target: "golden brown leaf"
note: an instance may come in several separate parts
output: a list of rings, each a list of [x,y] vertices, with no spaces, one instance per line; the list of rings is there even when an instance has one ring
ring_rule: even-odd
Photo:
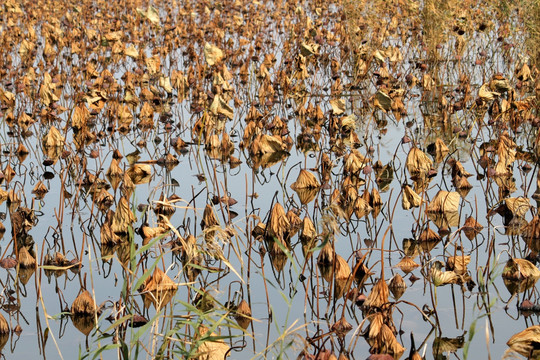
[[[302,169],[299,174],[297,180],[292,184],[291,185],[291,189],[296,190],[294,191],[301,189],[310,189],[319,188],[320,184],[317,178],[310,172],[304,169]]]
[[[456,192],[451,192],[440,190],[436,195],[432,201],[428,205],[426,211],[429,212],[447,213],[458,212],[461,196]]]
[[[396,267],[398,267],[406,274],[410,273],[412,271],[416,268],[420,266],[420,265],[415,262],[411,257],[407,256],[405,256],[397,265],[396,263]]]
[[[423,177],[427,175],[433,164],[432,160],[421,150],[416,147],[412,147],[408,154],[406,161],[406,166],[411,176],[418,176]]]
[[[94,315],[97,309],[95,302],[91,295],[87,290],[82,290],[72,304],[71,311],[72,315]]]
[[[218,63],[222,60],[224,56],[223,51],[216,46],[211,44],[207,42],[204,47],[204,52],[205,58],[208,64],[208,65],[212,66]]]
[[[251,322],[251,317],[252,315],[251,310],[248,303],[243,299],[242,300],[238,305],[237,305],[235,313],[235,319],[240,327],[242,327],[245,331]]]
[[[509,198],[505,199],[505,203],[507,207],[512,213],[513,215],[521,218],[524,217],[527,212],[530,208],[531,207],[529,199],[525,197],[519,197],[515,198]]]
[[[160,309],[170,302],[176,293],[178,285],[166,274],[158,267],[156,266],[153,273],[145,282],[143,291],[144,305],[147,309],[152,303],[156,309]]]
[[[388,302],[389,290],[387,283],[384,279],[379,279],[373,287],[364,304],[365,307],[380,307],[384,304]]]
[[[408,210],[412,207],[418,207],[422,204],[423,200],[409,185],[405,185],[403,188],[402,201],[402,206],[404,210]]]
[[[540,277],[540,270],[533,264],[529,261],[525,259],[514,258],[510,258],[507,262],[504,269],[502,274],[503,278],[514,280],[519,280],[531,278],[535,281]]]
[[[446,267],[450,270],[454,271],[456,274],[461,275],[465,274],[467,271],[467,266],[470,262],[472,258],[468,255],[459,255],[457,256],[452,256],[447,258]]]
[[[537,359],[540,354],[537,347],[540,342],[540,325],[533,325],[522,331],[514,335],[508,340],[507,344],[511,349],[520,354],[528,358],[536,358]],[[529,356],[534,355],[534,357]]]
[[[131,210],[127,198],[123,196],[120,199],[117,205],[117,207],[112,218],[111,229],[115,234],[127,234],[129,228],[136,220],[135,216]]]

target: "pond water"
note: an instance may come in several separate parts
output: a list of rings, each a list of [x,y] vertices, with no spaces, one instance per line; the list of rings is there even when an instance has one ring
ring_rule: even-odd
[[[10,330],[0,337],[5,358],[152,358],[249,359],[253,358],[364,359],[373,354],[389,354],[394,358],[407,358],[413,345],[425,359],[511,357],[508,339],[538,322],[537,259],[537,178],[538,74],[527,55],[526,15],[522,9],[506,10],[493,4],[422,2],[327,2],[159,1],[148,7],[136,1],[107,2],[8,2],[3,5],[0,98],[3,123],[0,128],[4,236],[0,243],[1,312]]]

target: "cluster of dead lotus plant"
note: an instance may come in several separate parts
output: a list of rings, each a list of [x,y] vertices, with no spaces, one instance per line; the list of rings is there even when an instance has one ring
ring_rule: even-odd
[[[480,280],[486,285],[501,226],[510,246],[501,279],[512,297],[530,297],[540,273],[536,265],[540,248],[540,221],[537,203],[540,199],[540,134],[538,50],[529,44],[536,34],[529,17],[520,7],[510,11],[493,2],[346,0],[342,2],[251,1],[156,1],[150,5],[136,0],[63,2],[7,0],[0,7],[0,101],[2,152],[0,159],[0,198],[10,219],[0,224],[2,240],[0,267],[16,270],[16,282],[6,280],[1,299],[4,310],[17,303],[17,315],[33,275],[42,312],[50,315],[52,304],[40,296],[47,291],[42,273],[52,282],[73,275],[60,292],[74,294],[71,307],[61,294],[57,312],[69,312],[74,325],[87,337],[105,341],[103,318],[110,320],[114,344],[129,342],[128,329],[153,323],[148,357],[182,356],[203,359],[223,359],[238,348],[251,347],[252,352],[270,358],[278,348],[307,359],[355,358],[355,352],[373,358],[400,358],[406,352],[403,327],[394,320],[396,311],[425,320],[425,345],[434,330],[433,356],[463,348],[463,339],[445,338],[437,309],[439,295],[450,286],[469,296]],[[294,333],[306,332],[299,344],[269,330],[265,342],[259,344],[260,320],[282,321],[273,304],[281,291],[289,307],[303,308],[305,324]],[[536,325],[514,335],[507,344],[521,355],[532,356],[540,339]],[[104,290],[85,281],[98,262],[123,280]],[[412,285],[420,279],[430,300],[420,306],[409,301],[406,276]],[[0,348],[9,340],[9,323],[0,313]],[[419,358],[411,333],[409,359]],[[11,331],[19,333],[21,316],[9,316],[18,322]],[[162,319],[177,319],[182,306],[181,326]],[[473,260],[475,250],[486,253],[487,258]],[[233,347],[234,337],[252,337]],[[242,289],[234,293],[230,284],[240,281]]]

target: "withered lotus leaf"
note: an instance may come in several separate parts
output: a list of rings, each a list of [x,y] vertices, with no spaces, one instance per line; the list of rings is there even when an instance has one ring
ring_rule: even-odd
[[[24,112],[22,112],[19,117],[17,122],[21,129],[25,130],[36,121],[29,116],[29,115]]]
[[[386,322],[382,312],[378,312],[370,317],[370,322],[368,332],[367,341],[371,346],[370,353],[387,354],[393,355],[395,359],[398,359],[405,350],[397,341],[395,334]],[[394,327],[392,323],[390,319],[390,326]]]
[[[505,78],[499,74],[495,74],[492,80],[490,81],[489,86],[492,91],[499,93],[504,93],[508,91],[512,88],[508,79]]]
[[[386,112],[391,110],[392,108],[392,101],[391,97],[383,90],[382,89],[378,90],[374,97],[374,106]]]
[[[22,143],[20,143],[16,151],[20,161],[23,162],[26,157],[29,153],[29,151],[26,146]]]
[[[331,329],[338,337],[343,338],[348,332],[352,330],[352,325],[344,318],[346,317],[343,317],[331,326]]]
[[[25,246],[22,246],[19,250],[17,255],[17,260],[19,264],[22,268],[30,268],[35,267],[36,261],[35,259],[30,253]]]
[[[418,207],[422,204],[423,200],[409,185],[405,185],[403,188],[402,201],[402,206],[404,210],[408,210],[412,207]]]
[[[296,190],[294,191],[301,189],[310,189],[319,188],[320,184],[318,180],[313,173],[310,172],[304,169],[302,169],[299,174],[297,180],[292,184],[291,185],[291,189]]]
[[[397,274],[395,274],[390,281],[389,285],[389,289],[396,300],[400,298],[404,293],[407,287],[407,286],[401,275]]]
[[[145,282],[143,292],[144,305],[147,309],[152,303],[156,309],[161,308],[170,302],[176,293],[178,285],[158,267],[156,266],[153,273]]]
[[[233,109],[223,97],[217,94],[214,98],[212,103],[210,107],[210,111],[215,115],[221,115],[225,116],[229,119],[232,120],[234,117],[234,111]]]
[[[149,6],[145,12],[143,9],[139,8],[136,9],[138,14],[144,17],[148,20],[153,24],[157,26],[161,25],[160,24],[160,19],[158,10],[154,7],[153,6]]]
[[[346,104],[344,99],[342,98],[338,98],[340,99],[334,99],[330,100],[330,104],[334,115],[340,115],[344,113],[346,109]]]
[[[287,254],[283,251],[283,247],[288,246],[282,240],[275,238],[272,240],[270,240],[269,251],[269,255],[271,263],[275,270],[279,272],[283,271],[288,259]]]
[[[530,208],[531,207],[529,199],[525,197],[519,197],[515,198],[509,198],[505,199],[505,203],[507,207],[512,213],[513,215],[521,218],[524,217],[527,212]]]
[[[455,338],[441,337],[436,337],[433,342],[432,349],[433,355],[436,356],[442,354],[449,353],[453,353],[457,352],[461,348],[463,348],[465,341],[463,336],[459,336]]]
[[[34,187],[32,191],[32,192],[36,197],[38,199],[42,199],[48,191],[48,189],[44,183],[40,180]]]
[[[435,142],[435,154],[436,160],[437,162],[441,162],[443,161],[445,156],[449,153],[449,149],[442,139],[438,138],[437,138]]]
[[[0,313],[0,334],[9,334],[10,330],[9,325],[7,321],[4,316]]]
[[[489,101],[493,100],[501,94],[499,93],[491,90],[489,84],[490,83],[485,83],[480,87],[478,95],[480,99],[486,102]]]
[[[212,66],[218,63],[222,60],[224,56],[223,51],[216,46],[211,44],[207,42],[204,47],[204,53],[206,62],[207,61],[208,65]]]
[[[495,174],[499,176],[508,175],[512,175],[511,164],[515,161],[516,157],[516,146],[517,146],[513,140],[511,140],[507,132],[504,132],[499,138],[497,144],[496,152],[498,157],[498,161],[495,167]]]
[[[416,268],[420,266],[420,265],[415,262],[411,257],[407,256],[405,256],[396,266],[400,268],[405,274],[407,274],[414,270]]]
[[[169,77],[161,76],[160,75],[159,82],[159,86],[165,90],[168,94],[172,94],[173,92],[173,88]]]
[[[464,177],[469,177],[473,175],[466,171],[462,163],[461,162],[454,159],[450,159],[448,162],[451,166],[452,172],[452,176],[453,178],[457,176]]]
[[[320,45],[315,43],[310,43],[302,42],[300,48],[301,54],[305,57],[312,55],[317,55],[319,51]]]
[[[136,218],[129,206],[129,202],[125,196],[122,196],[119,201],[116,209],[112,218],[111,229],[115,234],[125,234],[128,232],[128,228],[136,221]]]
[[[65,138],[61,135],[60,131],[54,126],[51,126],[48,133],[43,137],[43,147],[48,148],[63,147],[64,145]]]
[[[356,254],[357,262],[355,266],[354,275],[354,276],[357,283],[361,285],[369,276],[374,274],[370,271],[370,270],[365,263],[363,255],[359,252]]]
[[[534,264],[529,261],[525,259],[515,258],[510,258],[507,262],[504,269],[502,274],[503,278],[512,280],[533,279],[536,281],[540,276],[540,271]]]
[[[145,102],[142,107],[139,116],[140,121],[139,122],[137,126],[142,129],[144,130],[148,130],[154,128],[155,124],[154,123],[154,110],[152,106],[149,102]]]
[[[74,129],[78,130],[83,128],[86,127],[87,122],[90,116],[90,113],[88,109],[85,105],[81,104],[77,106],[76,106],[73,112],[71,120],[72,125]]]
[[[82,290],[79,294],[73,303],[71,309],[71,313],[76,316],[87,315],[94,315],[97,309],[95,302],[91,294],[86,290]]]
[[[531,77],[531,70],[527,63],[523,63],[521,67],[520,68],[516,68],[516,76],[519,80],[524,81],[526,81],[530,79]]]
[[[214,212],[212,207],[208,203],[205,207],[203,214],[203,218],[200,225],[203,230],[211,227],[218,226],[219,222]]]
[[[381,334],[383,323],[384,325],[384,317],[382,313],[383,312],[376,312],[376,313],[369,318],[368,318],[370,322],[368,329],[368,339],[376,343],[378,342],[379,335]],[[379,347],[374,344],[375,346],[373,347],[377,348]]]
[[[354,212],[358,219],[362,218],[370,212],[372,211],[372,209],[368,202],[361,197],[357,197],[353,205],[353,208]]]
[[[16,173],[9,163],[8,163],[4,169],[3,172],[5,178],[7,182],[11,182],[11,181],[16,175]]]
[[[213,333],[208,335],[208,328],[201,324],[197,330],[198,334],[197,338],[201,343],[198,347],[196,360],[223,360],[229,355],[230,351],[230,347],[222,340],[216,340],[217,335]]]
[[[428,205],[426,211],[429,212],[447,213],[448,212],[456,212],[459,210],[459,206],[461,197],[458,192],[451,192],[440,190],[436,195],[432,201]]]
[[[532,220],[528,222],[526,226],[524,226],[522,235],[527,244],[529,248],[533,251],[540,252],[540,217],[537,215],[535,215]]]
[[[166,233],[167,233],[168,229],[164,227],[159,225],[154,227],[143,225],[140,229],[140,233],[143,238],[143,245],[146,245],[150,240],[155,238]]]
[[[328,282],[332,282],[334,262],[336,254],[335,253],[329,240],[323,247],[320,252],[317,259],[317,264],[321,273],[322,277]]]
[[[317,195],[319,191],[319,188],[303,188],[301,189],[295,189],[295,191],[299,198],[301,203],[304,205],[309,203],[314,200]]]
[[[129,167],[126,173],[131,179],[134,184],[137,185],[149,182],[151,177],[152,171],[152,167],[148,164],[144,164],[136,163]]]
[[[374,208],[379,207],[382,205],[382,200],[379,191],[375,188],[373,188],[370,195],[371,195],[370,205]]]
[[[165,216],[169,218],[174,214],[176,210],[175,203],[182,200],[178,195],[174,194],[166,198],[164,193],[161,193],[159,200],[155,201],[155,205],[153,209],[156,215],[161,215]],[[210,211],[205,208],[203,215],[203,221],[204,219],[204,212]],[[218,225],[216,224],[208,225],[209,226]],[[216,221],[217,223],[217,218]]]
[[[483,226],[477,222],[475,218],[471,216],[469,216],[466,220],[464,224],[462,229],[469,240],[472,240],[483,228]]]
[[[302,221],[295,211],[291,210],[287,211],[286,216],[288,220],[290,225],[288,233],[288,237],[291,238],[295,236],[297,234],[301,227],[302,223]]]
[[[153,75],[158,74],[160,70],[161,64],[161,59],[156,53],[156,55],[145,57],[144,61],[147,69],[150,74]],[[148,76],[148,74],[144,74],[143,77],[143,81],[145,76]],[[152,98],[148,97],[146,97],[150,100]],[[143,89],[143,93],[144,91],[146,89]]]
[[[534,358],[536,359],[540,356],[540,352],[538,348],[538,344],[540,343],[540,325],[533,325],[522,331],[514,335],[508,340],[507,344],[510,348],[512,350],[530,359]]]
[[[47,107],[53,103],[58,102],[59,98],[56,93],[56,86],[53,82],[50,74],[46,72],[43,77],[43,80],[41,85],[39,91],[40,98],[43,104]]]
[[[113,158],[111,161],[109,168],[106,173],[106,176],[109,178],[122,177],[124,173],[122,169],[120,168],[119,163],[119,159]]]
[[[267,235],[270,239],[274,237],[281,241],[288,241],[288,234],[291,225],[287,217],[284,209],[282,205],[278,202],[276,202],[273,207],[266,227]]]
[[[448,284],[456,284],[462,282],[461,278],[456,272],[452,271],[441,271],[443,265],[440,261],[436,261],[433,265],[430,271],[432,283],[436,286],[442,286]]]
[[[300,233],[299,237],[302,244],[302,248],[304,256],[307,257],[311,256],[311,249],[314,247],[317,234],[314,224],[308,216],[305,216],[302,222]]]
[[[250,149],[250,153],[253,155],[263,155],[275,153],[285,152],[287,148],[286,146],[279,137],[265,134],[260,134],[252,141]]]
[[[380,308],[384,304],[388,302],[389,292],[388,285],[384,279],[379,279],[373,287],[364,304],[365,307],[375,307]]]
[[[411,176],[423,177],[427,175],[433,164],[433,161],[423,151],[416,147],[412,147],[407,156],[406,162],[406,166]]]
[[[369,163],[369,159],[363,156],[358,150],[354,149],[344,157],[344,169],[345,173],[350,174],[359,175],[360,170],[361,170]]]
[[[0,101],[8,108],[12,108],[15,104],[15,94],[11,92],[0,88]]]
[[[472,186],[469,182],[467,178],[463,176],[456,175],[452,180],[453,183],[457,190],[467,190],[472,188]]]
[[[240,303],[237,305],[235,313],[235,319],[240,327],[242,327],[245,331],[251,322],[252,313],[248,303],[243,298]]]
[[[335,259],[335,270],[334,274],[335,280],[335,289],[334,293],[336,298],[341,297],[345,292],[352,281],[352,275],[351,277],[352,272],[350,267],[346,260],[341,256],[336,254]]]
[[[113,232],[111,228],[112,219],[114,215],[111,209],[107,213],[106,218],[103,224],[100,229],[100,242],[102,246],[113,246],[118,243],[122,239],[118,235]]]
[[[437,242],[441,241],[441,239],[440,235],[435,232],[435,231],[428,227],[424,229],[420,235],[418,240],[421,242]]]
[[[454,271],[457,274],[462,275],[466,273],[467,271],[467,266],[470,262],[472,258],[468,255],[458,255],[456,256],[451,256],[447,258],[446,267],[450,270]]]
[[[383,323],[380,334],[380,342],[381,346],[378,350],[382,353],[388,353],[394,356],[394,358],[398,358],[404,353],[405,349],[397,340],[395,335],[388,325]]]

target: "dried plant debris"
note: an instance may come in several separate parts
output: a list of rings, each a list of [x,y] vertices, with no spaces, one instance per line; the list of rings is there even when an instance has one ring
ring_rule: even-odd
[[[540,353],[540,349],[538,349],[538,343],[540,343],[540,326],[536,325],[528,328],[512,336],[507,342],[507,344],[510,348],[512,350],[523,356],[530,358],[536,358]]]
[[[145,308],[148,308],[152,303],[156,309],[163,308],[163,307],[172,300],[177,290],[177,284],[157,266],[150,277],[145,281],[142,293],[143,295]]]
[[[470,292],[479,269],[496,258],[505,243],[511,256],[499,278],[494,271],[482,271],[482,290],[505,300],[498,290],[501,280],[513,297],[520,292],[534,304],[530,292],[540,275],[537,266],[540,249],[540,171],[539,53],[538,2],[377,1],[359,2],[229,1],[78,1],[73,3],[20,0],[4,0],[0,7],[0,110],[2,143],[0,162],[0,234],[3,241],[0,270],[4,316],[15,334],[37,331],[44,344],[64,324],[61,318],[48,318],[45,332],[24,326],[24,311],[36,293],[50,314],[48,295],[57,294],[61,303],[81,289],[71,308],[73,325],[91,340],[99,336],[102,357],[108,358],[117,344],[130,344],[128,327],[140,326],[138,343],[152,359],[178,350],[198,359],[253,356],[258,357],[347,358],[369,345],[370,358],[397,358],[403,355],[403,328],[394,324],[393,314],[400,313],[402,325],[423,314],[419,326],[452,327],[446,293]],[[433,358],[447,356],[464,346],[464,338],[434,338]],[[104,333],[94,298],[104,298],[112,328]],[[522,326],[500,311],[490,314],[490,326]],[[56,346],[74,341],[86,358],[93,348],[66,331]],[[264,350],[253,342],[236,343],[234,332],[266,337]],[[15,359],[27,350],[22,337],[2,352]],[[291,314],[304,313],[292,327],[279,324],[284,304]],[[515,350],[534,358],[538,342],[531,337]],[[457,319],[477,298],[463,295],[464,304],[455,308]],[[0,348],[6,343],[10,332],[0,326]],[[282,330],[277,338],[267,325],[273,321]],[[409,359],[420,356],[412,339]],[[523,303],[522,310],[535,311],[535,305]],[[160,332],[147,330],[159,322]],[[480,346],[473,341],[470,354]]]
[[[96,313],[97,309],[95,302],[91,294],[86,290],[82,290],[74,301],[71,308],[71,313],[75,316],[92,316]]]

